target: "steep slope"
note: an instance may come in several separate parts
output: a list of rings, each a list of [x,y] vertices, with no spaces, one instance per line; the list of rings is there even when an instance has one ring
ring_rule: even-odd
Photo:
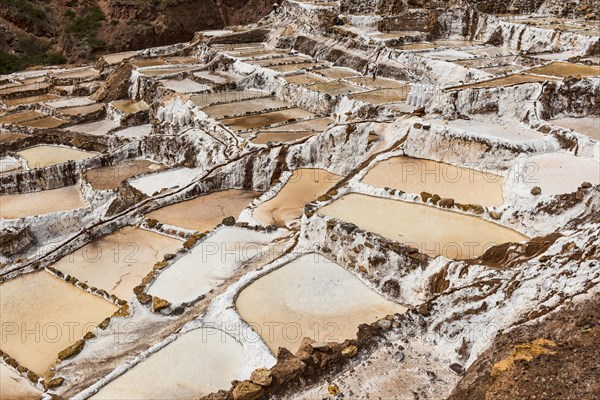
[[[274,0],[88,0],[77,1],[67,0],[2,0],[0,7],[0,73],[12,72],[32,65],[61,63],[65,61],[76,62],[90,60],[104,53],[135,50],[190,40],[196,31],[249,23],[256,21],[271,11]]]

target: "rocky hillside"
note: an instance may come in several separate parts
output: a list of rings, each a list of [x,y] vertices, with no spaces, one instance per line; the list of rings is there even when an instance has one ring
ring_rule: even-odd
[[[196,31],[249,23],[259,19],[271,11],[274,0],[77,0],[2,0],[0,6],[0,73],[12,72],[32,65],[87,61],[96,58],[98,54],[140,49],[190,40]]]

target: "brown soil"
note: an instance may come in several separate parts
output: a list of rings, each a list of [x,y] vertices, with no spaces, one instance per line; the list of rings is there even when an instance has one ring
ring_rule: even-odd
[[[543,322],[528,326],[522,326],[509,333],[500,335],[489,350],[483,353],[467,371],[449,399],[456,400],[468,399],[472,400],[485,399],[505,400],[522,399],[596,399],[600,397],[600,382],[597,378],[600,365],[600,294],[588,301],[575,305],[571,304],[560,311],[550,316]],[[518,358],[514,363],[505,363],[510,358]]]
[[[6,0],[0,8],[0,61],[9,60],[0,63],[1,73],[42,63],[60,63],[65,59],[50,58],[54,54],[64,54],[68,62],[78,62],[95,58],[101,54],[140,49],[192,40],[195,31],[221,28],[232,25],[239,25],[257,21],[271,11],[274,0],[131,0],[84,0],[76,2],[61,0]]]

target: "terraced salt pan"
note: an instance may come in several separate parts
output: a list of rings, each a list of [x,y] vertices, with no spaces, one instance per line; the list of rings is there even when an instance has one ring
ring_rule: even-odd
[[[240,131],[266,127],[271,125],[280,124],[295,119],[304,119],[314,117],[316,115],[312,113],[299,108],[286,109],[286,110],[267,112],[261,114],[223,119],[221,122],[236,131]]]
[[[486,121],[472,119],[468,120],[459,119],[445,122],[439,119],[434,118],[425,120],[433,123],[470,132],[476,135],[485,135],[490,137],[516,141],[524,141],[544,139],[544,134],[525,127],[517,123],[506,120]]]
[[[448,61],[452,61],[468,59],[474,58],[475,56],[465,51],[456,50],[452,49],[445,50],[440,50],[429,52],[423,53],[424,56],[440,60]]]
[[[135,227],[125,227],[113,233],[98,239],[56,262],[53,267],[76,278],[92,287],[100,288],[124,300],[129,300],[133,294],[133,288],[141,283],[146,274],[151,271],[155,263],[162,260],[164,254],[176,252],[182,245],[181,241]]]
[[[12,369],[0,362],[0,398],[8,400],[36,400],[40,398],[42,392],[31,384],[28,379],[20,375]]]
[[[247,61],[247,63],[254,65],[267,66],[278,65],[276,64],[292,63],[309,62],[313,61],[311,58],[302,56],[291,56],[289,57],[279,57]]]
[[[527,72],[534,74],[562,77],[571,76],[579,76],[583,77],[600,76],[600,66],[591,66],[566,62],[555,62],[541,67],[537,67],[529,70]]]
[[[13,172],[18,170],[22,170],[24,168],[23,163],[22,161],[14,157],[8,156],[0,158],[0,174],[4,173]]]
[[[10,114],[0,117],[0,124],[16,124],[30,120],[40,118],[46,115],[36,111],[23,111],[16,113]]]
[[[232,216],[237,219],[241,212],[256,198],[260,196],[260,192],[232,189],[208,194],[190,200],[164,207],[148,214],[148,218],[155,219],[166,224],[200,232],[210,231],[220,224],[225,217]]]
[[[152,196],[154,193],[159,192],[163,189],[166,189],[185,186],[193,181],[198,176],[202,173],[202,168],[179,168],[153,174],[138,178],[129,182],[130,185],[148,196]]]
[[[125,60],[133,57],[139,54],[141,52],[139,51],[131,51],[129,52],[125,52],[110,54],[102,56],[102,57],[109,65],[113,65],[118,64]]]
[[[349,97],[354,100],[371,103],[377,105],[389,103],[402,102],[406,101],[407,97],[411,90],[411,86],[407,84],[404,88],[388,89],[383,89],[364,92],[351,94]]]
[[[18,139],[25,137],[27,137],[27,135],[23,134],[7,132],[0,132],[0,143],[5,143],[17,140]]]
[[[282,73],[295,71],[302,70],[308,70],[312,69],[316,67],[325,65],[324,63],[318,62],[308,62],[304,63],[300,63],[281,65],[271,66],[265,67],[272,70],[278,72],[282,72]]]
[[[307,131],[322,132],[331,124],[335,122],[335,119],[330,117],[322,117],[304,121],[296,122],[291,123],[272,128],[267,129],[264,131],[272,132],[285,131],[294,132]]]
[[[242,91],[227,91],[211,93],[203,93],[196,96],[192,96],[190,99],[193,103],[200,107],[210,106],[212,104],[221,103],[225,103],[244,100],[254,98],[264,97],[267,93],[263,91],[255,90],[244,90]]]
[[[67,70],[54,74],[57,78],[66,79],[86,78],[90,78],[98,76],[100,72],[93,68],[82,68],[84,69],[79,69]]]
[[[165,65],[167,64],[167,62],[160,58],[151,58],[149,59],[138,59],[130,60],[130,64],[131,64],[139,68],[156,66]]]
[[[384,78],[377,77],[374,79],[371,77],[355,77],[351,78],[347,78],[348,81],[362,85],[378,89],[395,89],[404,88],[408,86],[404,83],[395,80]]]
[[[0,319],[5,333],[16,329],[15,334],[5,334],[3,338],[2,349],[22,365],[43,376],[56,360],[58,353],[84,336],[88,331],[92,331],[100,322],[117,310],[116,306],[101,298],[86,292],[44,271],[40,271],[15,278],[0,284]],[[25,332],[39,332],[37,335]]]
[[[327,79],[318,76],[313,74],[305,73],[294,75],[284,77],[286,78],[284,79],[289,83],[297,85],[308,85],[323,82],[327,82]]]
[[[549,121],[554,125],[573,130],[586,135],[597,141],[600,141],[600,117],[586,117],[580,118],[565,117],[556,119]],[[0,138],[1,141],[1,135]]]
[[[226,84],[230,82],[235,82],[241,79],[241,76],[233,73],[222,71],[199,71],[194,73],[196,77],[207,80],[216,84]]]
[[[340,81],[331,81],[333,82],[317,83],[306,87],[312,90],[333,96],[340,95],[344,95],[361,92],[365,92],[367,89]]]
[[[265,226],[272,224],[281,227],[285,227],[288,223],[301,216],[304,206],[324,194],[341,179],[341,176],[334,174],[322,169],[299,169],[294,171],[290,178],[277,194],[275,197],[259,205],[254,211],[253,215],[255,219]]]
[[[550,80],[555,80],[558,78],[545,77],[527,74],[516,74],[505,77],[497,78],[485,81],[478,83],[466,85],[460,88],[488,88],[509,86],[521,84],[526,83],[538,83]]]
[[[582,182],[589,182],[595,185],[600,184],[600,163],[594,160],[575,156],[568,153],[549,153],[532,156],[528,158],[523,169],[523,182],[530,189],[538,185],[542,190],[542,194],[552,195],[575,192]]]
[[[128,114],[133,114],[138,112],[145,111],[149,109],[149,105],[143,101],[129,100],[120,100],[112,103],[112,105],[114,108],[123,112],[127,115]]]
[[[265,97],[263,98],[255,99],[232,103],[210,106],[203,108],[202,111],[213,118],[220,119],[226,116],[237,115],[242,115],[246,113],[257,112],[285,107],[290,107],[290,104],[275,97]]]
[[[156,399],[196,399],[222,389],[229,389],[232,380],[242,380],[248,378],[251,372],[246,365],[243,347],[232,337],[220,330],[200,328],[184,334],[171,343],[107,385],[91,398],[100,400],[117,399],[137,400]]]
[[[235,228],[225,228],[218,231],[200,244],[192,249],[191,253],[178,260],[162,272],[148,290],[149,294],[167,300],[175,305],[192,302],[220,285],[228,278],[232,276],[247,262],[257,255],[269,250],[269,245],[276,236],[247,229]]]
[[[138,139],[142,138],[151,134],[152,130],[152,126],[149,124],[143,124],[145,125],[140,125],[127,128],[113,132],[114,135],[120,137],[130,139]]]
[[[164,165],[145,160],[127,160],[116,165],[93,169],[86,172],[85,175],[88,180],[94,189],[99,190],[108,190],[117,188],[121,183],[135,176],[136,176],[156,171],[166,168]]]
[[[403,156],[398,156],[377,163],[366,175],[362,180],[363,183],[381,187],[387,187],[399,189],[405,192],[418,194],[424,191],[441,196],[443,198],[452,198],[456,201],[463,204],[480,204],[486,206],[499,206],[503,204],[503,192],[504,178],[498,175],[455,166],[434,161]]]
[[[417,43],[413,43],[405,44],[395,47],[401,50],[419,50],[432,49],[436,47],[436,45],[432,43],[426,42],[421,42]]]
[[[271,143],[287,143],[294,142],[301,139],[315,135],[316,133],[311,131],[301,132],[302,131],[291,132],[281,131],[277,132],[273,131],[274,132],[258,132],[256,136],[250,140],[253,144],[260,145]]]
[[[0,219],[13,219],[47,214],[57,212],[69,211],[82,208],[87,207],[87,204],[82,197],[80,190],[76,185],[62,188],[50,190],[45,190],[37,192],[0,196]]]
[[[101,110],[105,107],[104,103],[96,103],[88,105],[73,107],[64,108],[60,110],[61,114],[66,115],[72,116],[85,115],[91,114]]]
[[[51,116],[30,121],[17,123],[18,125],[35,128],[56,128],[66,123],[67,121]]]
[[[140,70],[139,73],[142,75],[150,77],[156,77],[166,75],[176,74],[182,72],[190,71],[198,67],[178,67],[170,68],[164,67],[166,68],[152,68]]]
[[[161,82],[163,86],[167,89],[171,90],[178,93],[194,93],[206,91],[210,90],[210,86],[204,84],[198,83],[190,79],[185,79],[181,80],[162,80]]]
[[[261,337],[275,354],[279,347],[285,347],[295,353],[303,337],[309,337],[318,342],[338,342],[355,337],[360,324],[374,322],[391,314],[406,312],[406,308],[398,304],[388,301],[365,285],[354,275],[339,265],[317,254],[307,254],[270,273],[254,282],[241,292],[236,302],[236,306],[242,318],[253,326],[259,326]],[[267,293],[268,300],[264,301]]]
[[[439,209],[431,206],[369,196],[367,195],[351,193],[340,198],[319,210],[320,214],[353,223],[363,229],[374,232],[393,240],[408,244],[433,257],[441,255],[456,259],[466,259],[479,256],[493,245],[509,242],[521,242],[527,240],[526,236],[512,230],[476,217]]]
[[[66,147],[51,145],[41,145],[28,148],[17,153],[24,159],[27,161],[27,164],[30,169],[39,168],[43,168],[49,166],[58,164],[69,161],[82,160],[94,157],[101,153],[80,150]]]
[[[70,107],[76,107],[90,105],[96,102],[88,97],[71,97],[69,98],[62,98],[55,100],[44,102],[47,106],[58,109]]]
[[[31,96],[12,99],[3,99],[2,101],[7,107],[11,107],[23,104],[29,104],[45,102],[46,101],[60,98],[60,96],[52,94],[45,94],[43,95]]]
[[[111,119],[103,119],[103,120],[82,124],[76,125],[66,128],[68,130],[74,132],[84,133],[94,135],[106,135],[112,130],[120,126]]]
[[[348,68],[336,67],[327,68],[318,70],[318,74],[323,75],[328,78],[333,79],[337,79],[346,78],[354,76],[361,75],[356,71]]]

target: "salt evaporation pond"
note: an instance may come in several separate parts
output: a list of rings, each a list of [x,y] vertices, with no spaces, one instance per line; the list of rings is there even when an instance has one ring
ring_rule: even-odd
[[[369,288],[353,274],[334,262],[314,253],[305,255],[268,274],[254,282],[241,292],[236,302],[236,306],[243,319],[253,326],[259,326],[261,337],[275,354],[279,347],[285,347],[294,353],[298,350],[301,340],[306,336],[318,342],[338,342],[356,337],[358,326],[364,323],[371,323],[392,314],[406,312],[405,307],[387,300]]]
[[[69,161],[84,160],[95,156],[101,153],[79,150],[67,147],[51,145],[40,145],[17,152],[21,157],[27,161],[28,166],[30,169],[41,168]]]
[[[404,156],[399,156],[378,162],[366,175],[362,180],[363,183],[380,187],[388,187],[401,190],[408,193],[420,193],[424,191],[438,195],[443,198],[452,198],[459,203],[468,204],[480,204],[486,206],[499,206],[503,204],[503,192],[504,178],[498,175],[455,166],[430,160],[413,158]]]
[[[80,339],[89,331],[93,331],[98,324],[118,310],[116,306],[97,296],[86,292],[44,271],[40,271],[15,278],[0,284],[0,320],[4,332],[2,349],[22,365],[43,376],[56,360],[58,353]],[[33,334],[22,334],[26,331],[40,332],[37,336]],[[8,334],[8,329],[16,329],[15,334]]]
[[[274,97],[264,97],[264,98],[241,101],[240,102],[209,106],[202,109],[203,112],[212,117],[219,119],[233,115],[242,115],[247,113],[258,112],[271,109],[275,109],[287,107],[291,105]]]
[[[293,120],[310,118],[315,117],[315,114],[299,108],[292,108],[283,110],[261,113],[262,114],[223,119],[221,122],[236,131],[260,128],[272,125],[279,124]]]
[[[229,389],[232,380],[242,380],[248,378],[251,372],[246,363],[243,347],[231,336],[222,331],[214,329],[200,328],[184,334],[101,389],[92,399],[105,400],[121,399],[125,400],[168,399],[196,399],[222,389]]]
[[[547,65],[531,69],[527,72],[535,74],[562,77],[572,76],[574,77],[579,76],[583,77],[600,76],[600,66],[591,66],[566,62],[554,62]]]
[[[252,201],[260,195],[260,192],[232,189],[212,193],[189,200],[164,207],[148,214],[148,218],[155,219],[166,224],[200,232],[209,231],[222,222],[225,217],[233,216],[237,219],[243,209],[247,207]]]
[[[513,230],[476,217],[455,212],[442,210],[432,206],[370,196],[362,194],[351,193],[340,198],[319,210],[320,214],[355,224],[362,229],[377,233],[390,239],[410,245],[433,257],[441,255],[456,259],[466,259],[479,256],[493,245],[511,242],[522,242],[528,240],[527,237]]]
[[[548,153],[533,156],[528,158],[524,166],[522,173],[522,177],[523,183],[530,189],[538,185],[542,190],[542,194],[553,195],[575,192],[580,185],[584,182],[589,182],[595,185],[600,184],[600,163],[592,159],[575,156],[569,153]]]
[[[322,169],[299,169],[294,171],[290,178],[277,194],[275,197],[261,204],[255,209],[253,214],[254,218],[263,225],[275,225],[280,227],[284,227],[293,220],[299,218],[305,205],[324,194],[341,179],[341,176],[334,174]]]
[[[37,216],[51,213],[75,210],[87,207],[87,204],[83,198],[79,189],[76,185],[62,188],[50,190],[45,190],[37,192],[0,196],[0,219],[13,219],[33,216]]]
[[[92,186],[97,190],[108,190],[116,188],[124,181],[133,177],[163,169],[164,165],[155,163],[147,160],[127,160],[119,164],[90,170],[84,174]]]
[[[129,300],[133,294],[133,288],[140,284],[146,274],[151,271],[155,263],[162,260],[164,254],[176,252],[183,245],[180,240],[175,239],[135,227],[124,227],[114,233],[95,240],[89,244],[56,262],[53,267],[62,272],[73,276],[92,287],[100,288],[124,300]]]
[[[4,364],[0,362],[0,399],[13,400],[35,400],[39,399],[42,393],[41,391],[33,386],[28,379],[20,375],[15,371]]]
[[[268,244],[274,239],[275,235],[238,228],[224,228],[205,240],[198,246],[194,247],[190,254],[180,259],[163,271],[154,283],[150,287],[147,293],[166,300],[176,305],[191,302],[222,284],[225,280],[233,275],[246,262],[260,253],[269,250]]]
[[[120,100],[112,103],[112,106],[116,109],[121,111],[126,114],[126,115],[148,110],[149,109],[149,105],[143,101],[129,100]]]
[[[148,175],[138,178],[136,178],[128,182],[133,187],[145,194],[151,196],[155,193],[159,192],[164,189],[187,186],[190,183],[203,172],[201,168],[180,168]]]
[[[573,130],[586,135],[595,140],[600,142],[600,117],[593,117],[584,117],[580,118],[568,117],[559,118],[549,121],[554,125]]]

